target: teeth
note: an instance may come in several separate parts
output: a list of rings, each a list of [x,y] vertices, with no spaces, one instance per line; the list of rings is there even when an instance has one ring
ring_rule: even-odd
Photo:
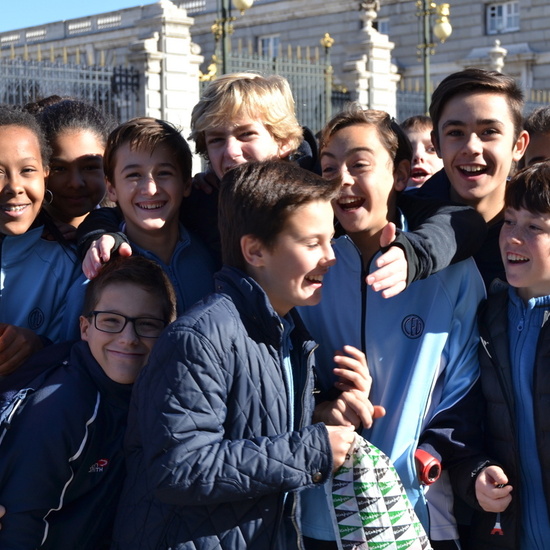
[[[339,204],[349,204],[354,202],[358,200],[358,198],[354,197],[342,197],[338,199]]]
[[[484,166],[476,166],[467,165],[458,167],[462,170],[466,172],[473,173],[477,173],[482,171],[486,169],[485,168]]]
[[[308,280],[315,282],[321,283],[323,279],[323,276],[321,275],[316,276],[312,275],[310,276],[308,276],[307,279]]]
[[[151,210],[162,208],[166,203],[167,202],[158,202],[154,203],[138,203],[137,206],[142,209]]]
[[[20,212],[27,208],[27,205],[1,205],[0,209],[7,212]]]
[[[529,261],[528,258],[512,253],[508,253],[507,256],[507,260],[513,262],[525,262]]]

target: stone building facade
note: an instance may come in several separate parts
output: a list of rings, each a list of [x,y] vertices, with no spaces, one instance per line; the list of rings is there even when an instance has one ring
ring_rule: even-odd
[[[232,14],[235,18],[233,40],[252,39],[259,48],[278,43],[281,50],[288,44],[315,45],[327,31],[335,41],[331,53],[336,83],[345,86],[354,85],[348,71],[365,54],[369,63],[369,50],[365,43],[365,16],[370,9],[377,13],[372,25],[390,38],[386,46],[391,58],[389,70],[398,76],[385,83],[391,87],[393,81],[399,80],[406,85],[423,85],[423,65],[419,56],[418,44],[422,43],[420,10],[416,0],[374,0],[370,1],[344,0],[329,2],[322,0],[255,0],[253,6],[242,16],[234,8]],[[430,60],[430,72],[434,85],[450,73],[468,66],[488,68],[503,66],[502,71],[518,79],[526,89],[550,90],[550,2],[546,0],[448,0],[450,4],[450,19],[453,29],[451,37],[443,44],[436,42]],[[192,30],[193,40],[199,44],[205,59],[210,59],[215,46],[210,27],[216,18],[220,0],[203,0],[193,13],[195,24]]]
[[[200,48],[192,42],[190,31],[194,20],[183,10],[168,0],[161,0],[157,3],[76,19],[51,23],[39,26],[0,33],[0,55],[2,59],[18,58],[87,65],[133,66],[140,75],[136,116],[150,116],[162,118],[180,126],[187,132],[192,107],[199,99],[199,71],[203,58],[200,54]]]
[[[216,45],[211,26],[220,19],[222,1],[228,4],[231,0],[161,0],[157,3],[78,19],[0,33],[0,56],[68,58],[72,62],[94,64],[133,65],[143,76],[140,97],[141,114],[161,117],[187,128],[191,109],[199,97],[199,70],[207,73]],[[416,0],[339,0],[333,3],[322,0],[256,0],[242,16],[235,7],[231,11],[233,32],[231,39],[234,49],[239,41],[272,56],[282,55],[287,46],[316,47],[326,32],[335,40],[330,51],[335,85],[346,89],[365,106],[384,109],[395,115],[397,87],[422,82],[423,66],[418,56],[420,18]],[[498,67],[519,79],[526,89],[550,90],[550,2],[546,0],[451,0],[450,5],[453,33],[445,43],[436,45],[431,60],[431,74],[435,84],[449,73],[467,66]]]

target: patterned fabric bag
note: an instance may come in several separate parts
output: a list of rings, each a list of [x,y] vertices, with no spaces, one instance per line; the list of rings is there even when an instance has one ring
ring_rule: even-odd
[[[369,550],[373,549],[396,550],[431,550],[429,540],[407,496],[401,481],[389,458],[381,451],[357,434],[355,442],[343,465],[335,474],[332,485],[333,517],[336,523],[335,530],[339,535],[338,546],[340,550]]]

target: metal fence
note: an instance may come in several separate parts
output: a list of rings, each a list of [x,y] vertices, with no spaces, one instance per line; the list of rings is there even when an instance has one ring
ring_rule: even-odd
[[[16,59],[0,59],[0,103],[11,105],[23,105],[51,95],[67,96],[89,101],[119,122],[137,115],[137,107],[139,83],[139,73],[131,67],[86,66],[57,62]]]
[[[244,48],[241,41],[237,47],[228,52],[226,62],[226,69],[228,73],[234,72],[249,71],[264,75],[279,74],[288,80],[295,100],[297,117],[300,124],[309,128],[315,133],[319,131],[331,116],[333,111],[338,111],[343,103],[349,98],[349,94],[341,92],[332,92],[332,69],[330,65],[328,56],[321,57],[319,48],[288,48],[284,55],[279,55],[275,57],[265,56],[253,51],[251,44]],[[203,87],[209,84],[206,80],[201,83]]]
[[[424,113],[424,91],[417,86],[407,89],[403,87],[398,89],[396,98],[397,104],[397,118],[398,122],[403,122],[406,118]],[[536,90],[528,89],[524,90],[526,99],[524,109],[524,114],[527,115],[535,109],[539,107],[550,106],[550,92],[547,90]]]

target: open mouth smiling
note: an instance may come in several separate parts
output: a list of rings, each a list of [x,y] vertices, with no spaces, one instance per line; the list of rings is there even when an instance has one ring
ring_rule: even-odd
[[[529,262],[529,259],[523,256],[513,253],[507,253],[507,254],[506,258],[509,263],[517,265],[519,264],[523,264]]]
[[[364,203],[364,199],[360,197],[352,196],[346,197],[340,197],[337,202],[337,204],[342,210],[347,211],[353,210],[361,207]]]
[[[458,165],[458,170],[467,176],[476,176],[481,175],[487,173],[487,166],[477,165]]]

